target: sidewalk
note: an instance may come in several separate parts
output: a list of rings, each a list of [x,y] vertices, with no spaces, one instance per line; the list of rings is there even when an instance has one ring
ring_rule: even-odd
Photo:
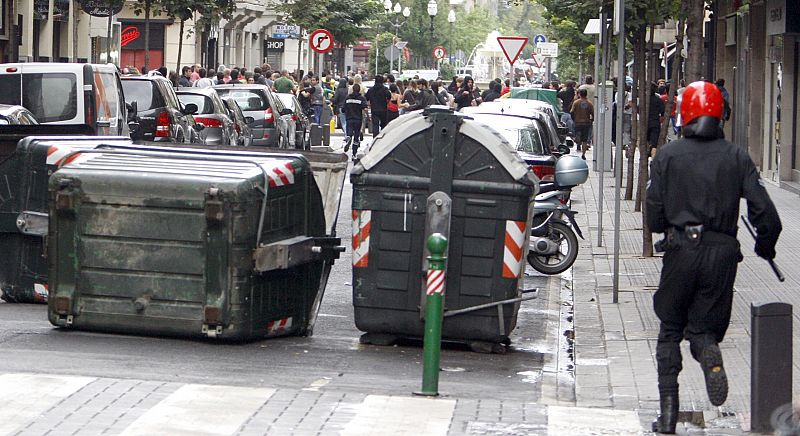
[[[612,172],[604,175],[603,247],[598,247],[598,203],[599,173],[590,170],[590,180],[573,192],[573,207],[580,212],[578,222],[586,236],[574,267],[575,307],[576,406],[637,410],[644,430],[658,412],[658,399],[655,351],[659,325],[652,308],[652,297],[658,285],[662,257],[642,258],[642,214],[634,211],[634,201],[621,201],[621,215],[619,304],[612,303],[615,188]],[[690,355],[687,342],[683,343],[683,370],[680,376],[681,411],[701,412],[706,428],[714,428],[714,434],[736,434],[749,428],[750,398],[750,302],[785,302],[796,306],[800,304],[798,281],[792,267],[798,264],[800,249],[800,202],[797,195],[769,184],[767,189],[781,216],[784,228],[778,247],[778,261],[788,279],[783,283],[778,282],[768,265],[753,253],[753,241],[744,229],[738,233],[745,259],[740,265],[736,282],[732,320],[725,340],[721,345],[730,386],[728,401],[721,407],[714,407],[708,401],[701,369]],[[798,375],[800,324],[795,310],[793,372]],[[800,384],[793,383],[794,397],[800,393]],[[742,212],[747,213],[743,202]]]

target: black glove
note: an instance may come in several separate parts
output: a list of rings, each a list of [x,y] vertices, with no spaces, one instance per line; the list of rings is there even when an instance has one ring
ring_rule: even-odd
[[[756,242],[754,250],[757,255],[767,260],[771,260],[775,258],[776,254],[775,250],[774,245]]]

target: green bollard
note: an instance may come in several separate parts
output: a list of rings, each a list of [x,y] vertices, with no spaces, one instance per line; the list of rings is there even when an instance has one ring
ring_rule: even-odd
[[[443,304],[445,285],[445,265],[447,245],[447,238],[439,233],[434,233],[427,239],[427,246],[431,254],[428,258],[429,264],[429,269],[427,273],[427,292],[423,359],[423,377],[422,390],[419,395],[438,396],[438,381],[439,377],[443,311]]]

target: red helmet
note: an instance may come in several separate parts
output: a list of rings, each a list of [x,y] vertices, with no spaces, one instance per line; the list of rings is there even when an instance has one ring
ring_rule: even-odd
[[[723,116],[724,106],[724,101],[720,90],[715,84],[705,81],[698,81],[692,83],[687,86],[681,97],[680,112],[682,125],[687,125],[697,118],[703,116],[709,116],[717,118],[721,120]]]

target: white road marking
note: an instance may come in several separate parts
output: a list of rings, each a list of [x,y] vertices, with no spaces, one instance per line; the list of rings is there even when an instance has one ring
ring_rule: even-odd
[[[0,427],[0,434],[8,434],[13,432],[18,426],[31,420],[45,412],[58,402],[68,397],[96,379],[91,377],[75,377],[33,374],[5,374],[0,376]]]
[[[449,429],[455,407],[457,401],[429,398],[397,397],[391,396],[369,395],[357,409],[356,417],[348,423],[341,434],[349,436],[364,435],[374,435],[378,429],[381,436],[398,435],[396,436],[415,435],[423,436],[446,435]]]
[[[181,387],[171,395],[149,410],[126,428],[122,435],[150,435],[161,434],[174,436],[183,435],[229,435],[234,433],[248,417],[258,410],[260,406],[274,394],[276,389],[188,384]]]
[[[632,411],[591,408],[548,406],[548,435],[569,435],[573,436],[592,435],[612,435],[619,436],[638,435],[642,434],[641,426],[636,412]]]
[[[331,379],[330,377],[323,377],[323,378],[316,380],[309,385],[308,387],[302,389],[305,391],[319,391],[319,388],[323,387],[330,383]]]

